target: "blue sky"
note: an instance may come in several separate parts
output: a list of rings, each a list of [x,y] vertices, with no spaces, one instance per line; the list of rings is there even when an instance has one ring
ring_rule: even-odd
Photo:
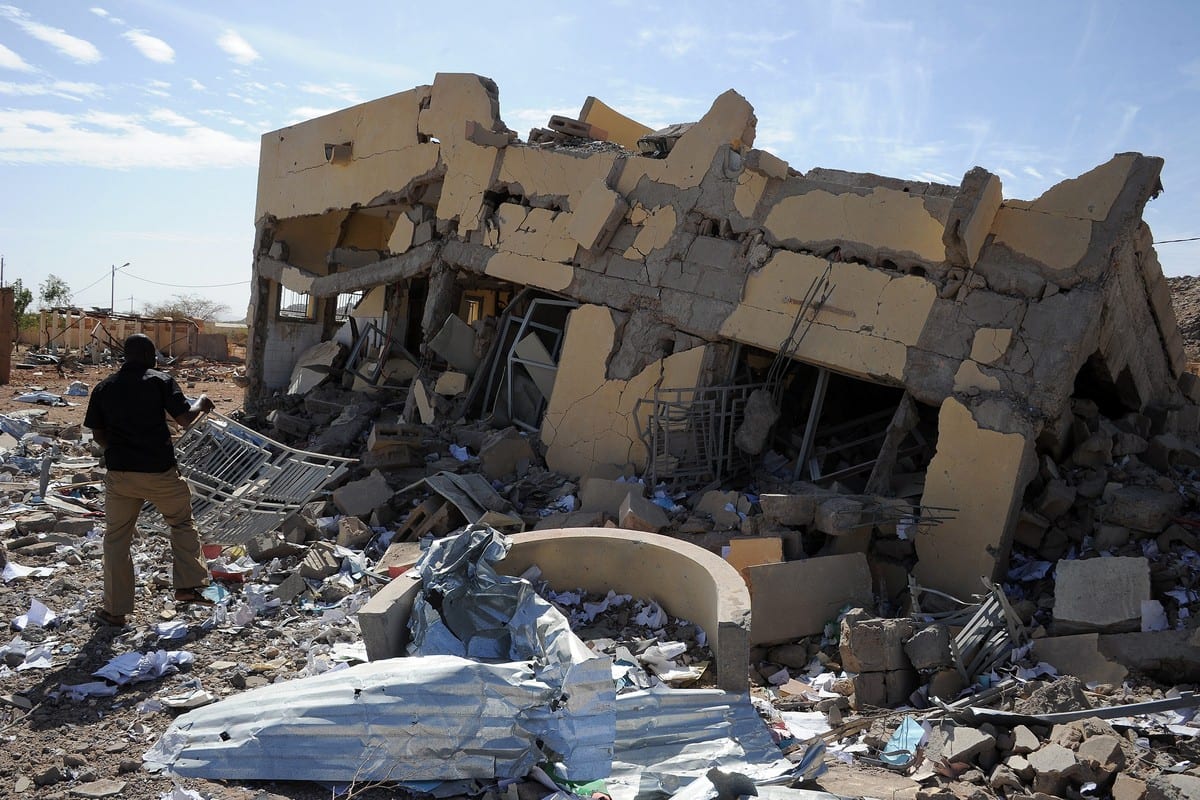
[[[475,71],[497,80],[505,123],[523,135],[555,113],[575,116],[589,93],[652,127],[697,119],[720,92],[733,87],[754,104],[759,121],[757,143],[802,170],[820,166],[956,184],[977,163],[1002,176],[1005,196],[1029,199],[1123,150],[1165,157],[1164,192],[1145,214],[1158,241],[1200,235],[1200,2],[1029,2],[802,2],[685,3],[626,0],[538,4],[463,2],[221,2],[0,0],[0,252],[5,258],[5,279],[36,287],[50,272],[67,280],[78,306],[109,306],[112,266],[130,262],[115,278],[116,308],[125,311],[184,292],[203,294],[230,307],[228,318],[240,318],[248,304],[259,135],[338,108],[431,82],[435,71]],[[1158,247],[1167,274],[1200,274],[1200,241]]]

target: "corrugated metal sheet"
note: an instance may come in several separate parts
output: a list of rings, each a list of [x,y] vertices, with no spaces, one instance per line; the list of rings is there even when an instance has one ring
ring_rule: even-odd
[[[740,772],[758,781],[772,780],[793,772],[797,766],[785,759],[746,695],[715,690],[674,690],[630,692],[617,697],[617,736],[614,748],[612,773],[606,782],[614,800],[629,800],[673,794],[713,766],[727,772]]]
[[[536,744],[539,739],[559,752],[572,775],[582,781],[608,774],[615,725],[611,665],[605,658],[570,666],[561,692],[541,681],[528,663],[484,664],[451,656],[389,659],[253,690],[180,716],[144,758],[150,765],[163,764],[176,774],[217,779],[277,779],[327,781],[404,781],[523,776],[545,757]]]

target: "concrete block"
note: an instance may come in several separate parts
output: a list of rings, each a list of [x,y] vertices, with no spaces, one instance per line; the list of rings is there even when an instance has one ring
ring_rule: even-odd
[[[348,483],[334,490],[332,494],[332,501],[343,514],[358,516],[368,515],[375,509],[387,503],[394,493],[383,474],[377,470],[373,470],[366,478]]]
[[[1038,513],[1052,522],[1067,512],[1072,506],[1076,498],[1076,489],[1059,478],[1048,482],[1037,502]]]
[[[486,440],[479,451],[481,470],[489,479],[500,480],[516,476],[536,458],[529,440],[514,429],[510,428],[493,435]]]
[[[299,571],[291,574],[272,590],[272,595],[285,603],[289,603],[306,590],[307,586],[304,577]]]
[[[859,530],[863,527],[863,512],[865,507],[863,502],[853,498],[841,496],[836,496],[820,501],[817,505],[814,521],[814,525],[818,531],[834,536],[839,536]]]
[[[1040,739],[1027,727],[1023,725],[1018,725],[1013,728],[1013,744],[1011,752],[1017,755],[1023,755],[1037,750],[1041,745]]]
[[[909,698],[919,685],[916,673],[910,669],[900,669],[884,672],[869,672],[856,674],[853,681],[856,708],[861,711],[870,707],[891,707],[908,703]]]
[[[468,381],[468,377],[465,373],[454,371],[448,371],[441,374],[436,381],[434,388],[434,392],[440,395],[447,396],[456,396],[466,391]]]
[[[599,249],[606,246],[628,211],[628,204],[622,196],[608,187],[603,180],[595,180],[586,187],[574,211],[566,229],[571,237],[585,250]]]
[[[18,534],[27,535],[33,533],[43,533],[53,531],[57,523],[57,517],[52,512],[34,512],[21,515],[16,521],[16,530]]]
[[[840,610],[847,605],[870,607],[874,601],[867,559],[861,554],[850,554],[747,567],[752,603],[751,644],[791,641],[806,636],[822,633],[827,624],[835,621]]]
[[[951,762],[977,763],[996,749],[996,739],[992,735],[972,727],[945,722],[934,729],[926,750],[936,752],[945,760]]]
[[[779,563],[783,561],[783,547],[782,540],[778,537],[731,538],[725,558],[749,584],[747,570],[750,566],[773,563]]]
[[[374,536],[374,531],[362,520],[356,516],[344,516],[338,520],[338,533],[336,539],[336,544],[349,549],[360,550],[366,546]]]
[[[787,179],[789,173],[789,167],[786,161],[767,151],[756,149],[751,149],[744,154],[743,163],[744,167],[766,177],[781,180]]]
[[[1143,461],[1162,473],[1170,476],[1172,468],[1176,466],[1193,467],[1200,465],[1200,450],[1193,445],[1174,434],[1167,433],[1153,437],[1141,457]]]
[[[1113,525],[1101,525],[1096,528],[1093,540],[1095,550],[1102,552],[1122,547],[1130,542],[1130,530],[1124,527]]]
[[[1105,493],[1105,504],[1099,514],[1105,523],[1156,534],[1165,529],[1183,508],[1183,499],[1176,491],[1147,486],[1125,486]]]
[[[740,527],[741,516],[738,512],[742,498],[737,491],[724,492],[716,490],[712,490],[705,493],[695,507],[696,512],[707,514],[712,518],[716,526],[721,529],[731,529]]]
[[[1055,599],[1053,611],[1053,626],[1056,633],[1107,632],[1136,631],[1140,629],[1142,602],[1151,599],[1149,562],[1143,557],[1114,557],[1058,561],[1056,566]]]
[[[948,702],[954,700],[966,687],[966,683],[957,669],[941,669],[931,675],[928,682],[928,689],[929,695]]]
[[[1100,652],[1100,637],[1098,632],[1074,635],[1046,637],[1033,640],[1032,654],[1036,659],[1051,664],[1062,674],[1075,676],[1088,683],[1104,683],[1121,685],[1129,671],[1119,663]]]
[[[276,558],[285,558],[303,551],[303,547],[286,540],[281,534],[273,532],[254,537],[245,544],[247,554],[254,562],[265,564]]]
[[[758,498],[764,518],[769,522],[786,526],[811,526],[815,517],[817,503],[826,493],[819,491],[808,493],[780,494],[763,494]]]
[[[950,649],[950,637],[948,627],[940,624],[933,624],[915,632],[903,645],[904,652],[915,669],[928,670],[953,666],[953,659]]]
[[[302,577],[315,580],[321,580],[340,571],[341,561],[334,553],[335,545],[331,542],[322,541],[313,543],[299,566],[299,573]]]
[[[664,509],[652,501],[644,497],[639,493],[629,492],[620,504],[617,517],[618,523],[621,528],[652,533],[658,533],[670,525],[670,521]]]
[[[1168,630],[1164,631],[1108,634],[1100,636],[1100,651],[1129,669],[1144,673],[1162,682],[1173,685],[1185,682],[1200,683],[1200,635],[1194,630]]]
[[[1161,774],[1149,778],[1146,784],[1146,800],[1194,800],[1200,797],[1200,777],[1190,774]]]
[[[376,570],[385,574],[390,578],[395,578],[412,567],[421,556],[422,550],[419,542],[392,542],[375,566]]]
[[[843,667],[850,672],[880,672],[903,669],[912,669],[912,664],[905,653],[904,644],[915,633],[915,622],[908,618],[887,619],[877,618],[853,621],[848,617],[841,622],[840,651]]]
[[[429,342],[429,347],[455,369],[472,376],[479,365],[479,358],[475,352],[477,335],[470,326],[455,314],[450,314],[441,329]]]
[[[579,498],[581,511],[602,512],[618,518],[621,506],[627,496],[632,492],[642,497],[643,489],[642,484],[594,477],[585,477],[580,481]]]
[[[1101,431],[1092,434],[1075,448],[1071,455],[1070,460],[1072,464],[1082,467],[1105,468],[1112,464],[1113,458],[1113,437],[1107,433]]]

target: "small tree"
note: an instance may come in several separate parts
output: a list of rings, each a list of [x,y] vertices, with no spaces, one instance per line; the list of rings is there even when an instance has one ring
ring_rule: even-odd
[[[149,303],[144,306],[144,314],[153,317],[195,318],[209,323],[216,320],[218,316],[229,312],[228,306],[198,294],[176,294],[167,300],[156,303]]]
[[[43,308],[49,308],[60,307],[68,305],[72,295],[69,285],[62,278],[50,273],[39,286],[40,301]]]
[[[36,317],[32,314],[26,313],[33,299],[32,292],[24,286],[22,279],[16,279],[12,285],[14,293],[14,338],[19,341],[20,331],[32,327],[36,324]]]

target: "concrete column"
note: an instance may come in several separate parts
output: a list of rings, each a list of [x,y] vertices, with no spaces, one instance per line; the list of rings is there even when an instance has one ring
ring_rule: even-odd
[[[16,324],[14,304],[14,287],[0,287],[0,384],[10,384],[11,372],[11,360],[14,337],[16,333]]]

